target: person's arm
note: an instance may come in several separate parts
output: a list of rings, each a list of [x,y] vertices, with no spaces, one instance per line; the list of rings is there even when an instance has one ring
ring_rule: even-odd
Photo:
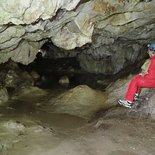
[[[151,62],[147,72],[147,74],[143,75],[146,77],[150,79],[155,79],[155,57],[154,55],[152,59],[151,57]]]
[[[142,70],[140,74],[139,72],[139,75],[144,76],[147,74],[148,74],[148,70],[151,62],[150,59],[147,59],[143,65],[142,64],[141,70]]]

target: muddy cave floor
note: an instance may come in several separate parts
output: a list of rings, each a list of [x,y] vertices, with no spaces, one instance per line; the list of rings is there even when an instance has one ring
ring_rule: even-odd
[[[9,101],[7,107],[0,107],[0,155],[69,155],[155,155],[155,131],[154,133],[155,125],[155,121],[145,117],[141,116],[137,113],[136,109],[128,109],[123,107],[117,106],[114,107],[105,112],[101,111],[90,122],[82,118],[65,114],[48,113],[37,108],[37,105],[41,99],[43,101],[47,99],[45,95],[41,97],[32,95],[31,97],[27,97],[19,100],[15,100]],[[151,89],[149,93],[145,94],[142,98],[143,98],[142,102],[144,105],[147,100],[145,100],[151,93],[155,93],[155,89]],[[55,94],[52,92],[49,93],[53,93],[53,97]]]

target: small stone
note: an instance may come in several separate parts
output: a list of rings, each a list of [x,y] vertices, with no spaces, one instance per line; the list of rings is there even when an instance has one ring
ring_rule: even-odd
[[[69,83],[69,78],[66,76],[64,76],[59,79],[59,84],[62,86],[68,86],[70,82]]]

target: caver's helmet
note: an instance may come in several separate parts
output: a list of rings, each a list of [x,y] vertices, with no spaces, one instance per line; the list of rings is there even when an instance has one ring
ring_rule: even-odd
[[[148,51],[154,51],[155,54],[155,43],[152,43],[148,45]]]

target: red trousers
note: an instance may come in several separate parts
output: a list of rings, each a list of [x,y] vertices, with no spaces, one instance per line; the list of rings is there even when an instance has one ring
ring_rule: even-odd
[[[136,75],[135,78],[132,79],[128,88],[126,95],[126,100],[133,102],[134,100],[135,93],[139,93],[138,94],[140,93],[140,89],[143,88],[155,88],[155,79],[150,79],[144,76],[144,77],[140,75]]]

